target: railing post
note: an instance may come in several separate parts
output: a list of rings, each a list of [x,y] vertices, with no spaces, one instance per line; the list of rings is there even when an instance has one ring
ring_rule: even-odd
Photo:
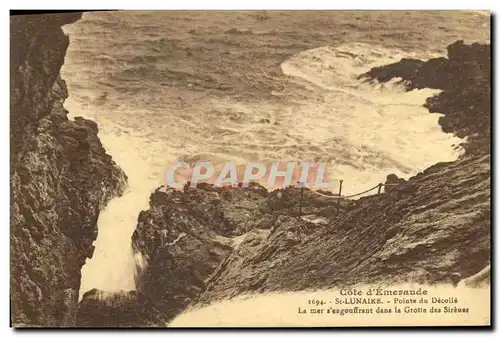
[[[339,194],[338,192],[339,198],[337,200],[337,208],[336,213],[338,216],[340,205],[340,199],[342,188],[342,186],[343,180],[338,181],[340,182],[339,189]]]
[[[378,193],[376,194],[380,194],[381,193],[381,189],[383,185],[382,183],[379,183],[378,188]]]
[[[304,185],[306,185],[302,182],[299,181],[297,182],[301,189],[300,195],[299,210],[299,217],[301,217],[302,207],[303,196],[304,190]]]

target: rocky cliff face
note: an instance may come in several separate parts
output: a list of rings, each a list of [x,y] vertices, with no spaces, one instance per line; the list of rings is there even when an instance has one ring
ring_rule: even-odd
[[[60,26],[77,21],[82,14],[41,15],[11,17],[10,121],[11,157],[11,304],[13,326],[74,326],[76,319],[76,311],[80,281],[80,270],[86,259],[92,256],[93,248],[92,243],[97,235],[97,219],[100,211],[109,199],[122,193],[126,183],[126,176],[105,151],[98,137],[98,126],[92,121],[77,117],[74,122],[69,120],[63,103],[68,94],[65,83],[60,77],[60,71],[69,41]]]
[[[270,193],[263,187],[257,184],[251,184],[246,188],[220,188],[205,184],[200,184],[195,188],[186,188],[183,192],[168,188],[164,191],[158,190],[151,196],[149,210],[141,212],[137,229],[133,236],[134,249],[142,253],[145,266],[139,273],[137,279],[137,290],[145,296],[169,319],[173,318],[196,299],[201,292],[205,290],[205,282],[216,269],[221,268],[221,262],[232,252],[239,256],[242,251],[237,249],[241,241],[248,237],[258,237],[267,234],[281,215],[299,214],[298,202],[300,194],[299,190],[291,189]],[[329,214],[336,211],[331,200],[321,200],[313,194],[307,191],[303,197],[303,207],[302,214]]]
[[[482,156],[433,166],[389,192],[359,199],[346,211],[319,221],[315,218],[279,216],[269,234],[256,238],[251,236],[240,244],[239,251],[229,255],[207,282],[206,289],[199,300],[204,302],[228,298],[248,292],[257,292],[330,288],[345,285],[365,284],[370,282],[391,284],[400,282],[437,283],[454,283],[453,276],[467,277],[478,272],[490,262],[490,191],[489,156]]]
[[[300,189],[290,188],[267,193],[260,185],[252,185],[256,192],[241,188],[215,188],[210,185],[202,185],[196,189],[156,191],[151,198],[151,208],[141,213],[139,225],[134,235],[135,249],[143,253],[147,262],[139,277],[139,292],[150,299],[163,314],[166,322],[191,304],[227,299],[246,293],[316,289],[371,283],[389,284],[411,282],[426,284],[454,283],[477,273],[490,263],[490,156],[469,156],[452,163],[438,163],[406,181],[401,180],[383,193],[337,204],[336,199],[325,199],[305,189],[302,199],[302,211],[299,217]]]
[[[141,253],[143,260],[136,277],[137,292],[108,295],[102,294],[97,291],[85,295],[79,306],[78,315],[78,326],[110,327],[145,326],[162,326],[195,301],[204,290],[206,281],[230,253],[234,252],[243,240],[247,241],[267,235],[280,216],[298,216],[299,212],[305,216],[314,216],[318,214],[326,216],[337,213],[337,205],[341,211],[347,207],[347,202],[338,203],[330,199],[325,199],[308,191],[304,192],[301,211],[299,207],[300,190],[290,189],[270,193],[263,187],[257,184],[252,184],[247,188],[220,188],[203,183],[194,188],[186,188],[183,192],[168,188],[159,188],[150,196],[150,208],[140,213],[138,225],[132,237],[134,250]],[[243,254],[245,250],[237,250],[239,254]]]
[[[389,284],[402,282],[437,283],[455,283],[478,272],[490,263],[490,159],[489,148],[490,118],[489,46],[475,44],[468,46],[458,42],[448,47],[450,57],[431,61],[403,60],[396,64],[374,69],[363,76],[385,82],[394,77],[402,77],[409,89],[427,87],[443,89],[442,93],[426,101],[431,113],[437,111],[446,115],[439,120],[444,130],[465,138],[466,155],[453,163],[438,163],[406,181],[390,175],[384,193],[338,204],[336,200],[323,198],[306,190],[302,197],[299,189],[291,188],[269,193],[256,184],[251,189],[229,188],[219,189],[205,184],[195,190],[155,192],[151,197],[150,209],[141,213],[138,227],[133,237],[135,250],[141,252],[147,261],[138,277],[139,291],[163,310],[170,319],[191,304],[226,299],[246,293],[274,291],[315,289],[377,282]],[[302,198],[302,211],[298,210]]]

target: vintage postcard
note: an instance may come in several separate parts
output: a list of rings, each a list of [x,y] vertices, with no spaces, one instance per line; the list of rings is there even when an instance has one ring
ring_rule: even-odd
[[[11,323],[12,327],[284,327],[491,326],[490,298],[491,228],[491,164],[490,11],[99,11],[10,15],[10,165],[11,169],[10,276]]]

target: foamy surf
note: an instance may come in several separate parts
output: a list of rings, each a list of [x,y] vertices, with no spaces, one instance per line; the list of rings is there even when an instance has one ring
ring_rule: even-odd
[[[82,268],[82,275],[79,298],[81,299],[86,292],[94,288],[104,292],[130,291],[135,289],[135,280],[136,268],[143,266],[144,262],[139,253],[134,253],[132,247],[132,235],[136,228],[138,215],[143,210],[149,208],[149,197],[154,188],[158,186],[157,173],[141,156],[140,149],[144,144],[130,133],[118,133],[100,132],[101,140],[107,151],[125,172],[128,178],[128,186],[122,196],[112,199],[100,213],[98,221],[98,235],[94,244],[95,248],[93,256]],[[134,146],[138,147],[131,151]]]
[[[359,76],[374,67],[399,61],[402,57],[429,58],[437,55],[433,54],[420,56],[393,49],[386,49],[358,43],[335,47],[321,47],[299,53],[282,64],[282,69],[285,74],[294,78],[301,84],[313,90],[324,90],[323,100],[299,101],[299,105],[289,116],[293,134],[309,142],[317,148],[329,149],[330,175],[344,180],[346,193],[353,193],[384,181],[387,174],[394,173],[401,177],[407,178],[438,162],[456,160],[461,152],[455,148],[462,141],[451,134],[443,133],[438,123],[439,114],[431,114],[423,105],[428,97],[437,94],[439,90],[424,89],[406,92],[402,84],[395,80],[385,84],[367,83],[360,80]]]

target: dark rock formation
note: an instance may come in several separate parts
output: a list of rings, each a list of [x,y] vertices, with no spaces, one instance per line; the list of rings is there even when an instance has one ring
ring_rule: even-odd
[[[386,180],[384,184],[384,190],[386,193],[390,193],[392,191],[400,189],[398,188],[402,188],[406,187],[402,184],[405,182],[405,179],[401,178],[394,174],[389,174],[386,178]]]
[[[326,222],[315,221],[310,218],[299,218],[281,215],[268,235],[243,241],[235,251],[226,258],[207,282],[206,289],[198,300],[204,302],[228,298],[250,292],[257,292],[314,289],[378,282],[388,284],[402,282],[437,283],[451,283],[451,276],[455,271],[465,278],[481,270],[490,260],[490,170],[489,155],[434,165],[401,185],[406,188],[359,199],[345,212],[336,217],[327,217]]]
[[[167,314],[167,321],[190,305],[226,299],[247,293],[257,292],[316,289],[371,283],[385,283],[416,282],[424,284],[446,283],[455,284],[457,274],[462,279],[474,274],[490,263],[490,168],[489,155],[462,158],[453,163],[438,163],[406,181],[390,175],[387,180],[399,184],[388,193],[377,194],[341,204],[339,210],[336,199],[325,199],[306,190],[302,199],[306,210],[300,218],[296,210],[301,197],[299,189],[292,188],[274,191],[266,195],[257,195],[252,190],[241,188],[219,188],[201,184],[199,189],[188,189],[184,192],[168,189],[164,192],[157,191],[152,195],[150,209],[141,213],[139,225],[134,235],[135,250],[142,252],[147,262],[138,279],[140,285],[138,291],[159,311]],[[252,214],[247,221],[235,221],[222,209],[241,210],[233,215]]]
[[[224,216],[220,204],[220,199],[214,191],[207,189],[202,193],[186,193],[170,190],[165,192],[157,191],[152,195],[149,210],[140,213],[138,226],[133,235],[133,241],[134,249],[141,252],[144,259],[145,267],[138,272],[137,283],[137,290],[155,305],[167,316],[171,318],[183,308],[203,289],[204,279],[210,275],[227,253],[231,251],[230,242],[224,239],[220,234],[232,230],[231,225]]]
[[[259,184],[251,184],[246,188],[219,188],[206,184],[200,184],[195,188],[188,188],[183,192],[168,188],[164,192],[159,189],[150,196],[150,210],[141,212],[138,225],[133,237],[134,249],[142,254],[145,266],[139,271],[137,279],[137,291],[170,319],[187,307],[204,289],[206,280],[241,240],[248,241],[255,236],[259,237],[284,220],[278,217],[284,215],[285,219],[298,216],[300,189],[291,188],[270,193]],[[303,197],[304,214],[318,212],[323,209],[331,209],[337,205],[336,201],[328,201],[306,190]]]
[[[491,102],[490,45],[475,43],[466,46],[462,41],[458,41],[448,46],[448,58],[435,58],[426,62],[410,59],[404,59],[396,63],[374,68],[360,77],[385,82],[398,77],[403,79],[408,90],[427,88],[442,89],[441,94],[428,98],[425,105],[431,113],[441,113],[445,115],[438,120],[444,132],[452,133],[461,138],[469,137],[464,145],[467,154],[485,154],[490,153],[490,141],[491,125],[490,121],[491,109]]]
[[[94,289],[84,294],[83,299],[78,305],[77,327],[161,327],[166,320],[163,314],[155,309],[147,299],[139,293],[132,291],[127,292],[123,291],[120,292],[108,293]]]
[[[12,325],[16,327],[25,326],[71,326],[75,324],[80,278],[80,270],[87,257],[91,257],[93,252],[92,243],[97,235],[97,220],[99,212],[110,198],[121,194],[126,183],[126,176],[106,153],[97,135],[98,129],[94,122],[80,118],[70,121],[62,104],[68,95],[65,83],[59,74],[68,44],[68,38],[61,29],[61,25],[76,21],[82,14],[60,14],[62,15],[20,16],[11,18],[10,120],[11,154],[11,292]]]

